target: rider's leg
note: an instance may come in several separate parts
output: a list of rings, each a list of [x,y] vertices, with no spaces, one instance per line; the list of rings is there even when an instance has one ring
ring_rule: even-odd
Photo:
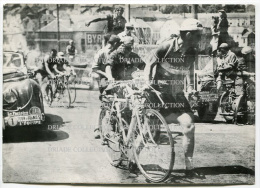
[[[182,113],[178,112],[176,113],[172,113],[165,117],[165,119],[168,124],[172,123],[176,123],[180,124],[183,128],[183,144],[185,160],[186,169],[189,170],[193,169],[192,159],[193,157],[195,142],[195,136],[194,138],[195,129],[193,113],[192,112]]]

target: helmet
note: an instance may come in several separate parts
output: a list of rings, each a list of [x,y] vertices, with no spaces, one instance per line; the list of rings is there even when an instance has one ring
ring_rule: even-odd
[[[75,41],[71,40],[69,42],[70,44],[74,42]]]
[[[189,18],[189,19],[184,20],[182,24],[181,23],[180,31],[189,31],[198,30],[202,30],[203,28],[202,24],[196,19]]]
[[[245,55],[251,53],[253,50],[251,47],[247,46],[245,47],[241,50],[241,53]]]
[[[59,57],[57,58],[64,58],[64,53],[62,52],[58,52],[57,56]]]

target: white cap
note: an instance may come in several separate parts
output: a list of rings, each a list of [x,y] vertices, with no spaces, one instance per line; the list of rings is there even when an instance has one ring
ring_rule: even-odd
[[[241,50],[242,55],[243,54],[247,54],[252,52],[253,50],[251,47],[247,46],[245,47]]]
[[[198,30],[202,30],[203,28],[202,24],[196,19],[191,18],[187,18],[189,19],[184,20],[182,24],[181,25],[180,31],[189,31]]]
[[[64,53],[63,52],[59,52],[58,51],[57,56],[60,58],[64,57]]]

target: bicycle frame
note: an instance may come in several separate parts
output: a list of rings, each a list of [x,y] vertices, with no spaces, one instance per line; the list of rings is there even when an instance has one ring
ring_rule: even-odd
[[[152,137],[149,126],[142,127],[142,124],[140,119],[140,115],[139,111],[138,106],[134,105],[135,98],[136,96],[135,94],[131,94],[130,96],[130,100],[128,98],[124,99],[117,98],[116,94],[113,96],[115,96],[114,100],[113,100],[110,112],[111,114],[114,110],[113,111],[114,106],[116,109],[118,121],[119,130],[122,132],[123,139],[125,146],[129,146],[129,144],[133,135],[133,134],[137,127],[138,127],[139,130],[141,135],[144,135],[144,129],[147,128],[149,136],[152,138]],[[127,135],[125,132],[122,121],[120,106],[120,103],[124,103],[122,102],[129,104],[129,102],[131,102],[132,106],[132,115],[130,124],[128,130]],[[146,146],[143,136],[141,136],[141,140],[144,145]],[[133,93],[133,90],[128,86],[125,87]],[[163,102],[161,98],[162,97],[159,97],[162,102]],[[156,143],[154,142],[156,141],[152,140],[153,143]],[[109,123],[110,121],[112,119],[109,119]]]

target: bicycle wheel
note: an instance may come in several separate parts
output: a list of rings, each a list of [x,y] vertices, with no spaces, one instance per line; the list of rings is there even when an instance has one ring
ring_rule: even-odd
[[[107,120],[108,122],[108,113],[109,113],[106,109],[102,108],[99,111],[98,121],[98,125],[100,132],[101,140],[105,139],[104,138],[105,131],[106,129],[106,125],[108,124]]]
[[[68,85],[70,93],[71,99],[71,103],[74,103],[76,99],[76,93],[77,95],[76,90],[76,80],[77,80],[75,76],[71,75],[73,76],[71,76],[67,78],[65,79],[67,79],[67,83],[66,84]]]
[[[56,95],[58,94],[59,95],[55,97],[59,99],[58,100],[61,105],[62,106],[68,108],[71,106],[71,101],[70,90],[67,84],[63,85],[62,83],[59,87],[57,92]]]
[[[162,115],[158,111],[151,109],[146,109],[143,114],[142,124],[140,128],[136,127],[137,128],[134,135],[133,133],[133,151],[134,157],[138,167],[145,178],[152,182],[159,183],[157,182],[162,182],[166,180],[170,174],[174,164],[175,159],[174,144],[171,131],[168,125]]]
[[[53,99],[53,93],[52,88],[50,84],[48,84],[46,88],[46,95],[45,99],[48,105],[51,106]]]

